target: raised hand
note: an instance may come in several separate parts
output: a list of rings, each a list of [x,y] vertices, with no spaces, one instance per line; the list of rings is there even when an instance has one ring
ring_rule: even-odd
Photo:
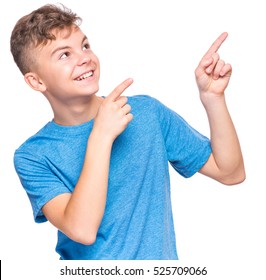
[[[232,68],[230,64],[226,64],[223,60],[221,60],[219,55],[217,52],[220,47],[228,36],[228,35],[225,31],[217,38],[201,60],[198,66],[195,71],[196,80],[199,90],[202,99],[208,97],[208,95],[212,94],[220,96],[223,95],[226,88],[229,82],[232,71]]]
[[[127,104],[128,99],[124,96],[121,96],[124,91],[133,83],[133,79],[127,79],[115,88],[103,101],[99,109],[94,121],[94,129],[101,133],[102,136],[107,138],[110,137],[113,141],[120,134],[123,132],[129,123],[133,119],[133,115],[130,113],[131,109],[130,104]]]

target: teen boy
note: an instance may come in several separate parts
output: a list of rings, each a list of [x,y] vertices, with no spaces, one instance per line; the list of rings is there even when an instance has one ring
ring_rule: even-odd
[[[32,204],[35,221],[42,222],[49,220],[58,230],[58,241],[56,249],[62,259],[177,259],[174,227],[171,207],[168,162],[183,176],[189,177],[198,172],[228,185],[240,183],[245,179],[244,165],[237,135],[226,105],[224,92],[231,77],[231,66],[220,59],[217,51],[227,36],[226,32],[221,34],[203,57],[195,72],[201,101],[206,110],[210,126],[211,137],[210,141],[190,126],[177,114],[150,96],[138,96],[126,97],[121,94],[133,83],[132,79],[127,79],[105,98],[95,96],[99,89],[100,67],[99,61],[90,46],[88,39],[79,27],[81,19],[65,7],[46,5],[21,18],[14,28],[11,38],[11,52],[28,85],[41,93],[48,99],[55,117],[16,150],[14,158],[15,168]]]

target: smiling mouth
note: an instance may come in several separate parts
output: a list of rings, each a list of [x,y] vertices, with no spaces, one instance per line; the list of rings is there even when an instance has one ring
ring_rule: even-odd
[[[76,78],[75,80],[80,81],[84,80],[92,76],[93,76],[94,71],[89,71],[89,72],[82,75]]]

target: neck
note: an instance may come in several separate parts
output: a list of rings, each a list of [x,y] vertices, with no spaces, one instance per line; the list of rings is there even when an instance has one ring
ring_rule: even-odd
[[[54,117],[54,122],[60,125],[68,126],[79,125],[83,123],[87,122],[91,120],[95,117],[102,102],[103,98],[93,95],[85,102],[84,101],[79,104],[68,104],[68,106],[61,106],[53,107]]]

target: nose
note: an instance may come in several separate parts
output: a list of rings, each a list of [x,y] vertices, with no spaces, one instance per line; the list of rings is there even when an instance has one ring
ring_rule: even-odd
[[[79,66],[90,62],[91,60],[90,54],[86,52],[82,51],[78,54],[78,61],[77,63]]]

